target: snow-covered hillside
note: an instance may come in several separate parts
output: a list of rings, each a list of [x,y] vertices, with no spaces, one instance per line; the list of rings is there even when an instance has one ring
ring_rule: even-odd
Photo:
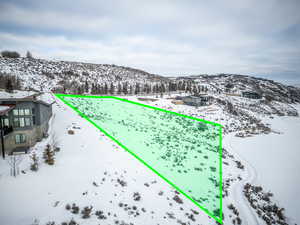
[[[176,78],[176,80],[191,80],[195,82],[195,83],[204,84],[216,92],[221,93],[226,92],[232,94],[239,93],[242,91],[254,91],[259,93],[269,100],[274,100],[287,103],[300,102],[300,90],[298,87],[290,86],[285,85],[271,80],[260,78],[242,75],[230,74],[220,74],[218,75],[208,75],[188,76]]]
[[[8,163],[0,159],[0,202],[0,218],[1,224],[12,225],[37,224],[41,225],[69,223],[72,219],[79,224],[140,224],[147,225],[158,224],[162,225],[173,224],[189,225],[204,224],[216,224],[215,220],[210,218],[190,201],[180,194],[164,181],[120,147],[114,143],[96,128],[87,122],[67,106],[50,94],[45,94],[42,98],[49,101],[56,100],[53,106],[54,114],[50,124],[49,137],[32,148],[30,154],[23,157],[20,167],[20,173],[16,178],[11,177]],[[251,144],[251,139],[234,137],[235,131],[224,135],[223,176],[223,202],[224,224],[268,224],[264,221],[273,221],[273,224],[294,224],[299,219],[296,214],[287,203],[287,198],[280,189],[271,187],[284,179],[285,171],[290,173],[290,169],[283,167],[281,173],[277,173],[277,178],[270,186],[268,182],[268,176],[263,166],[265,161],[268,166],[268,171],[277,171],[280,155],[296,144],[296,140],[290,139],[288,147],[276,155],[261,154],[256,151],[264,151],[265,145],[269,140],[270,135],[281,137],[284,142],[286,136],[280,126],[273,126],[273,121],[288,118],[299,126],[299,117],[294,117],[273,115],[273,119],[269,116],[256,112],[252,112],[255,117],[259,116],[262,122],[269,125],[272,134],[258,135],[252,138],[260,137],[262,141]],[[232,116],[217,104],[205,107],[196,108],[191,106],[172,104],[172,95],[159,98],[152,97],[157,101],[140,100],[136,96],[126,97],[131,100],[206,119],[219,122],[232,130],[242,122],[236,118]],[[55,164],[51,166],[46,164],[42,156],[47,144],[53,145],[54,142],[61,150],[55,153]],[[39,170],[35,172],[30,170],[31,157],[34,152],[39,156]],[[298,184],[294,182],[295,188],[291,188],[289,184],[283,185],[285,190],[295,197]],[[256,148],[255,155],[263,162],[257,165],[247,155],[253,155],[252,148]],[[299,167],[295,160],[288,160],[288,156],[296,157],[292,154],[287,154],[286,160],[296,171]],[[256,198],[255,209],[250,206]],[[247,182],[252,186],[245,190]],[[293,105],[298,110],[300,105]],[[267,163],[273,158],[273,163]],[[284,212],[281,207],[287,208]]]
[[[127,67],[103,64],[93,64],[76,62],[54,61],[40,59],[18,58],[10,58],[0,57],[0,76],[9,75],[17,77],[21,82],[22,89],[26,89],[40,91],[50,91],[85,94],[108,94],[115,95],[126,94],[159,93],[178,92],[199,93],[204,92],[220,94],[233,95],[239,94],[243,91],[254,91],[259,93],[268,101],[275,101],[283,103],[300,103],[300,88],[284,85],[270,80],[241,75],[228,74],[188,76],[174,78],[170,77],[169,78],[148,73],[144,71]]]
[[[117,85],[118,82],[123,83],[128,82],[128,85],[132,85],[138,83],[150,83],[165,82],[169,80],[163,77],[145,72],[141,70],[121,66],[102,64],[94,64],[74,62],[58,61],[54,61],[39,59],[17,58],[8,58],[0,57],[0,72],[4,74],[16,75],[22,82],[23,88],[28,88],[40,91],[48,91],[56,89],[61,90],[64,85],[66,89],[71,89],[75,92],[75,86],[83,85],[87,82],[90,87],[94,84],[104,85],[104,83]]]
[[[43,93],[37,97],[47,102],[57,101],[53,106],[54,112],[49,131],[49,137],[32,148],[30,154],[23,156],[18,178],[10,177],[10,169],[7,161],[0,160],[0,203],[0,224],[11,225],[35,224],[46,225],[62,224],[62,222],[70,222],[72,218],[80,224],[133,224],[137,225],[168,224],[216,224],[215,220],[210,218],[191,202],[172,188],[156,175],[111,141],[102,133],[53,96],[51,91],[70,93],[91,94],[112,94],[135,101],[222,124],[224,137],[223,162],[223,202],[224,224],[293,224],[300,221],[293,204],[289,205],[288,201],[297,195],[295,190],[300,188],[297,182],[294,189],[288,184],[280,186],[275,182],[283,182],[285,174],[300,169],[295,160],[297,153],[289,148],[296,149],[297,139],[292,134],[300,129],[299,117],[300,89],[292,86],[288,86],[269,80],[240,75],[222,74],[209,76],[205,75],[170,78],[154,75],[143,71],[120,66],[21,58],[13,59],[0,57],[0,81],[6,81],[10,75],[21,82],[21,89],[29,91],[1,92],[0,97],[24,97],[38,92]],[[196,107],[178,104],[174,104],[175,95],[206,94],[213,98],[209,106]],[[52,167],[45,163],[42,155],[47,144],[59,146],[60,151],[55,153],[55,163]],[[39,169],[36,173],[30,170],[33,152],[39,156]],[[262,99],[251,99],[240,96],[243,91],[255,91],[261,95]],[[278,170],[281,157],[285,159],[285,165],[292,165]],[[278,122],[287,121],[293,125],[293,132],[289,132],[289,125]],[[270,182],[272,178],[270,171],[276,171],[277,178]],[[267,144],[278,138],[276,146]],[[89,218],[81,217],[90,212]],[[3,82],[0,88],[7,88]],[[147,102],[147,96],[153,98]],[[283,157],[284,151],[290,151]],[[285,190],[291,194],[285,195]],[[272,154],[273,149],[277,154]]]
[[[213,96],[213,105],[220,114],[224,114],[223,122],[220,117],[214,119],[225,125],[225,132],[241,131],[238,135],[243,136],[247,136],[260,133],[267,133],[271,131],[269,126],[260,119],[261,115],[271,117],[275,115],[283,116],[285,115],[294,116],[298,116],[298,112],[293,108],[293,103],[300,103],[300,88],[285,85],[269,80],[246,76],[230,74],[189,76],[173,78],[168,78],[155,75],[139,70],[112,65],[92,64],[74,62],[52,61],[39,59],[17,58],[16,59],[0,57],[0,75],[17,77],[21,82],[21,88],[24,89],[42,91],[52,91],[69,93],[90,94],[128,95],[141,94],[154,94],[158,95],[173,93],[200,94],[207,94]],[[254,91],[263,96],[262,99],[256,100],[245,98],[240,96],[243,91]],[[200,110],[206,110],[204,106]]]

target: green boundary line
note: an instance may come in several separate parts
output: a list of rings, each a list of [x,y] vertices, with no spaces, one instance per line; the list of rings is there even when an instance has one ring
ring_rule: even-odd
[[[83,95],[61,94],[53,94],[72,109],[78,113],[81,117],[85,119],[92,124],[102,132],[108,137],[133,156],[142,163],[148,168],[156,174],[190,200],[208,215],[214,219],[221,224],[223,224],[222,201],[223,196],[222,193],[222,127],[224,127],[220,124],[202,119],[197,118],[190,116],[159,108],[132,101],[113,96],[89,96]],[[125,146],[121,142],[117,140],[102,128],[100,127],[81,112],[77,108],[73,106],[63,98],[61,98],[65,96],[65,97],[86,98],[111,98],[126,102],[153,109],[183,117],[199,121],[213,125],[219,127],[219,159],[220,191],[220,214],[218,218],[214,215],[208,210],[193,199],[184,192],[172,182],[166,178],[157,171],[150,166],[143,160]]]

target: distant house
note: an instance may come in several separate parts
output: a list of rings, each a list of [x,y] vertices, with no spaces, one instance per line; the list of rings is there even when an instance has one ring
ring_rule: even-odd
[[[210,104],[211,100],[211,96],[205,95],[200,95],[196,96],[188,96],[182,97],[182,102],[183,100],[184,104],[194,106],[205,106]]]
[[[261,99],[262,97],[259,93],[251,91],[245,91],[243,92],[242,93],[242,97],[250,98],[255,99]]]
[[[48,122],[52,115],[52,105],[42,101],[38,100],[33,96],[29,97],[21,98],[0,98],[0,131],[1,140],[0,149],[3,156],[5,158],[5,153],[9,154],[13,154],[21,152],[27,153],[27,150],[37,142],[47,135],[48,127]]]

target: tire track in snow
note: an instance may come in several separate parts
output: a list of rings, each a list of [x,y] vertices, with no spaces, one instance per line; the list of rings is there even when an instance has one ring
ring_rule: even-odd
[[[239,154],[234,149],[232,146],[232,135],[227,135],[229,136],[225,137],[227,140],[227,145],[225,146],[229,147],[228,151],[233,154],[234,154],[235,159],[241,161],[245,168],[244,175],[242,180],[238,180],[231,185],[229,194],[230,193],[235,205],[238,209],[240,214],[240,218],[242,219],[242,224],[253,225],[257,225],[261,224],[261,222],[256,214],[248,202],[248,201],[244,195],[243,191],[245,183],[250,183],[250,184],[255,180],[257,176],[257,172],[255,168],[245,159]]]

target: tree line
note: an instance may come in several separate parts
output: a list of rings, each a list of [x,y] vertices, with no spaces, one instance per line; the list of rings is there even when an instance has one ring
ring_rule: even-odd
[[[196,95],[208,91],[207,87],[202,85],[197,84],[191,81],[187,81],[183,80],[166,82],[146,83],[134,82],[136,83],[122,82],[109,82],[99,83],[86,81],[80,83],[76,81],[71,82],[63,80],[59,82],[59,87],[54,88],[53,91],[56,92],[68,93],[77,94],[83,94],[106,95],[127,95],[150,94],[158,94],[162,95],[171,92],[183,92],[192,94]]]
[[[0,72],[0,87],[1,89],[5,89],[6,91],[11,93],[14,90],[20,90],[22,86],[21,84],[21,80],[17,77],[13,75],[8,74]]]
[[[5,58],[19,58],[21,57],[20,53],[16,52],[18,51],[13,51],[3,50],[5,51],[1,51],[1,56]],[[32,59],[33,57],[31,52],[29,51],[27,51],[26,54],[26,58]]]

